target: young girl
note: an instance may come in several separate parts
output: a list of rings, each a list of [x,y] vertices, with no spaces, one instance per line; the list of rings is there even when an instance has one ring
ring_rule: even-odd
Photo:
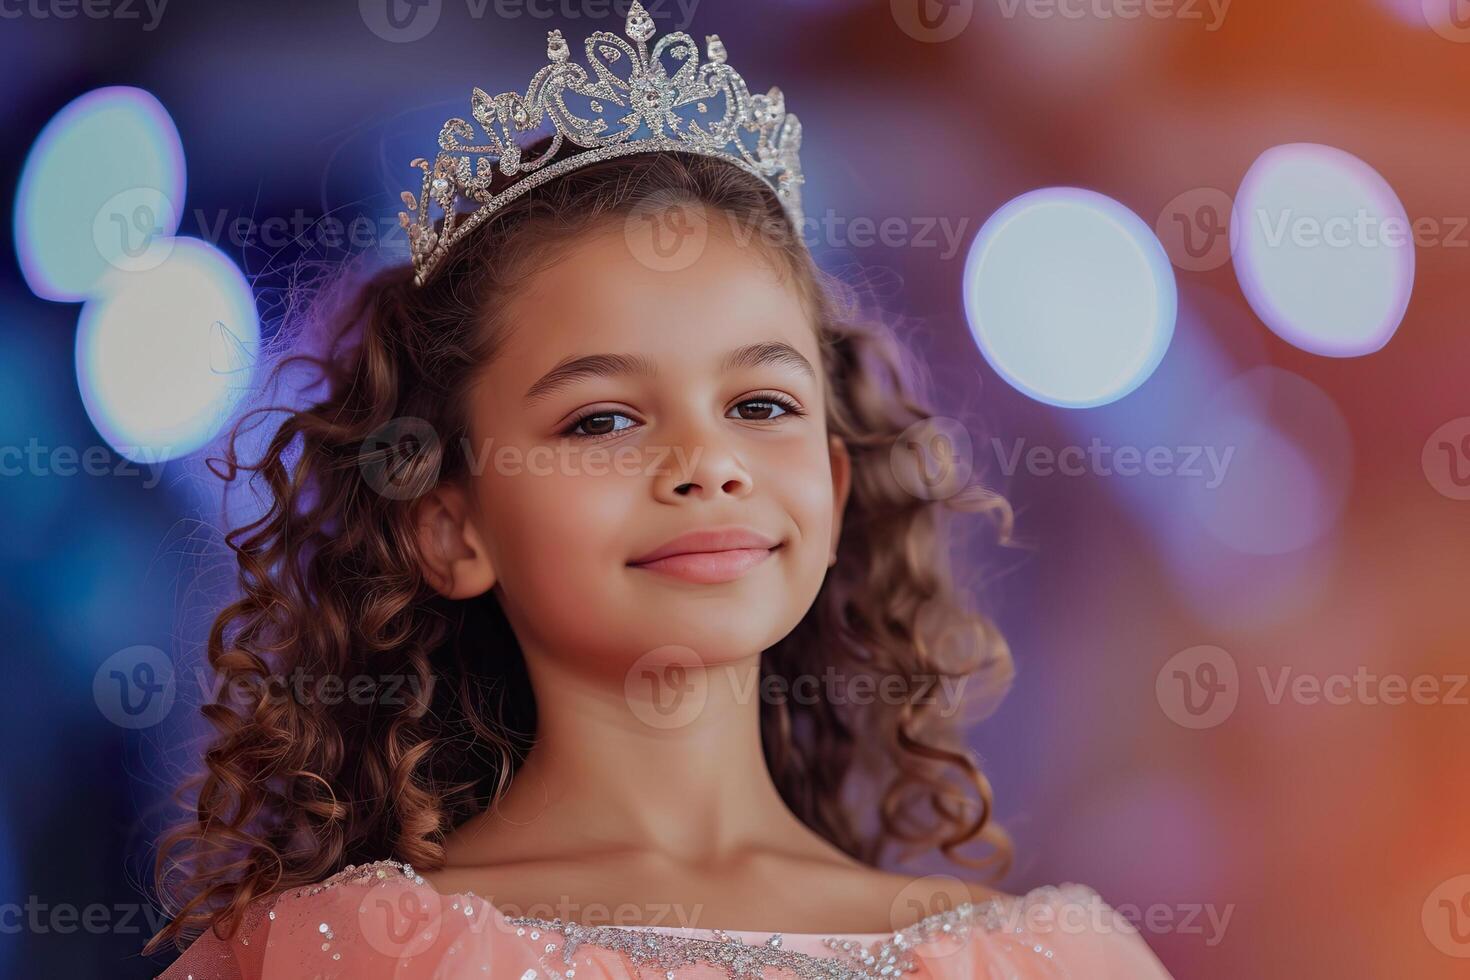
[[[879,871],[887,847],[938,848],[958,863],[1003,874],[1010,848],[991,818],[990,791],[956,725],[960,697],[978,702],[1009,678],[1009,653],[987,620],[966,608],[947,563],[948,509],[1009,519],[1003,501],[979,491],[931,493],[915,366],[883,326],[860,319],[839,284],[820,273],[800,236],[798,126],[776,92],[752,98],[712,36],[704,65],[687,35],[669,35],[650,53],[651,20],[634,2],[624,39],[600,31],[587,45],[596,77],[570,63],[558,31],[527,95],[474,96],[479,131],[451,119],[420,198],[405,195],[414,262],[320,298],[336,338],[321,357],[322,400],[287,415],[259,462],[243,466],[230,446],[226,477],[247,469],[268,490],[268,512],[230,535],[243,591],[212,629],[208,659],[225,683],[205,713],[220,733],[206,754],[192,820],[163,841],[157,868],[173,917],[149,948],[196,939],[165,978],[341,977],[668,978],[1020,977],[1165,978],[1141,937],[1088,887],[1070,884],[1011,897],[964,877]],[[549,121],[558,132],[518,151],[507,137]],[[975,840],[992,846],[985,861],[957,853]],[[636,115],[643,136],[608,131]]]

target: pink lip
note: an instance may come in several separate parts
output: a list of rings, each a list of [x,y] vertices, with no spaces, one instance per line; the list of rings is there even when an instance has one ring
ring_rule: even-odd
[[[628,563],[632,567],[655,571],[688,581],[703,584],[716,584],[736,580],[768,558],[782,542],[747,527],[730,526],[702,529],[681,535],[650,552]]]

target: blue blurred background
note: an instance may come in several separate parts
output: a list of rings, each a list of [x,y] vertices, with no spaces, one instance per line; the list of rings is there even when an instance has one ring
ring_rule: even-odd
[[[1017,657],[1015,688],[972,734],[1019,856],[1006,891],[1070,879],[1091,884],[1116,907],[1162,910],[1140,928],[1175,976],[1458,977],[1470,950],[1470,793],[1457,760],[1470,732],[1465,696],[1470,449],[1465,303],[1470,274],[1470,23],[1452,0],[1087,0],[799,0],[688,0],[651,5],[661,31],[717,32],[751,86],[780,85],[803,124],[809,238],[825,266],[865,280],[909,325],[969,446],[966,461],[1017,505],[1026,550],[1005,556],[983,590]],[[229,514],[202,460],[254,382],[295,264],[370,251],[389,262],[407,255],[395,215],[444,119],[467,113],[470,88],[513,89],[544,63],[546,29],[621,31],[625,5],[568,0],[171,3],[29,0],[0,9],[7,228],[0,264],[0,496],[6,702],[0,827],[0,975],[150,977],[164,964],[137,955],[158,921],[147,899],[148,851],[168,790],[195,757],[186,742],[209,681],[197,671],[208,623],[232,579],[219,542]],[[1434,693],[1394,702],[1387,677]]]

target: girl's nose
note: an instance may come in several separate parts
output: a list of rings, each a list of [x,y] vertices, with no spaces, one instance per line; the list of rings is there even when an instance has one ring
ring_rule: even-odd
[[[753,489],[751,476],[732,445],[707,427],[691,426],[684,437],[673,440],[666,448],[666,464],[656,478],[655,495],[667,502],[676,502],[681,499],[705,497],[745,497]]]

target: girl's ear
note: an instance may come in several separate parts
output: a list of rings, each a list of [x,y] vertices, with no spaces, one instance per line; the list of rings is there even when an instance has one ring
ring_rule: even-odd
[[[421,568],[429,584],[442,595],[451,599],[466,599],[483,594],[495,584],[496,576],[483,538],[473,520],[468,498],[459,486],[443,484],[419,498],[413,506],[413,517]]]
[[[843,518],[851,484],[851,461],[846,445],[837,435],[829,435],[829,449],[832,471],[834,499],[832,530],[829,556],[829,567],[836,565],[838,543],[840,539]]]

